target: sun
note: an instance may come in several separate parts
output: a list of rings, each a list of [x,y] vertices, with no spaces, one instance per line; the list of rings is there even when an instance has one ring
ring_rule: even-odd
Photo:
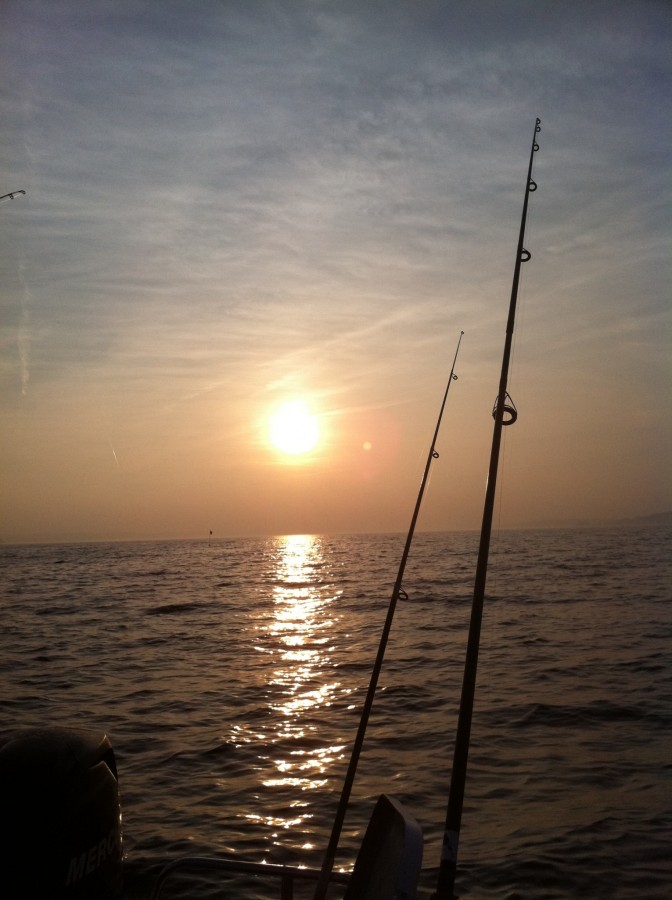
[[[298,455],[306,453],[314,449],[318,442],[320,434],[317,418],[309,409],[304,400],[294,400],[284,403],[272,416],[270,422],[270,438],[273,445],[282,452],[293,455]]]

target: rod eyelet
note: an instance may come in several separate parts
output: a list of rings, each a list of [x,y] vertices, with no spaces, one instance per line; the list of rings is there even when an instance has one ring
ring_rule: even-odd
[[[503,408],[504,417],[508,415],[508,419],[503,417],[502,422],[502,426],[508,426],[514,424],[517,419],[518,415],[517,410],[513,406],[505,405]]]
[[[506,426],[514,424],[518,417],[518,413],[514,403],[508,392],[505,395],[505,401],[503,405],[502,426]],[[496,400],[492,412],[493,419],[496,419],[498,402]]]

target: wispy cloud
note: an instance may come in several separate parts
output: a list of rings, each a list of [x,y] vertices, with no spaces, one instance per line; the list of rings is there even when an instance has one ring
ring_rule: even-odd
[[[211,416],[216,404],[226,405],[231,429],[242,430],[246,410],[285,390],[312,391],[335,410],[389,408],[422,389],[430,372],[442,372],[454,334],[464,327],[466,380],[483,392],[499,353],[521,202],[525,160],[535,115],[544,120],[529,238],[534,255],[524,279],[535,300],[523,308],[529,355],[548,348],[537,386],[539,409],[552,381],[568,382],[575,404],[583,386],[614,378],[612,392],[625,409],[638,406],[631,384],[662,417],[666,396],[665,337],[668,319],[669,173],[669,25],[665,3],[549,4],[356,2],[333,4],[312,0],[213,3],[89,2],[31,0],[7,3],[0,40],[6,71],[0,94],[9,178],[29,191],[21,213],[6,217],[5,287],[4,383],[13,411],[28,392],[34,411],[31,425],[39,435],[40,405],[70,396],[61,420],[75,432],[82,427],[72,372],[138,423],[170,408],[175,442],[200,428],[186,406]],[[663,471],[658,454],[650,471]]]

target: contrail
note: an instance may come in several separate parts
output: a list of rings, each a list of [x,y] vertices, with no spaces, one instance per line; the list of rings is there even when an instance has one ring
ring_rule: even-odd
[[[30,324],[30,308],[32,297],[24,276],[25,263],[21,259],[18,269],[18,276],[23,289],[21,301],[21,317],[17,337],[17,343],[21,375],[21,391],[23,395],[27,394],[30,375],[30,347],[31,343]]]
[[[120,468],[118,459],[114,448],[110,440],[108,438],[108,443],[115,462],[117,468]]]

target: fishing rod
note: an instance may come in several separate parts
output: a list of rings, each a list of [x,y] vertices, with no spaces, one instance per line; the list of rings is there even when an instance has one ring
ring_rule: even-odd
[[[339,840],[371,710],[398,599],[407,599],[407,595],[402,587],[405,570],[423,497],[428,480],[432,461],[440,456],[435,447],[451,383],[459,377],[454,372],[463,332],[461,331],[427,459],[400,563],[380,641],[351,756],[332,829],[313,900],[324,900],[333,867]]]
[[[26,191],[22,189],[16,190],[7,194],[0,196],[0,202],[6,199],[14,199],[16,195],[20,194],[25,195]]]
[[[517,411],[507,391],[507,384],[521,266],[531,258],[530,252],[524,248],[524,241],[529,195],[537,189],[532,173],[534,154],[540,149],[536,138],[541,129],[541,120],[536,118],[529,162],[509,310],[499,389],[493,412],[495,421],[478,556],[468,639],[446,819],[437,887],[431,900],[455,900],[454,885],[470,738],[483,607],[501,439],[502,427],[513,424],[517,417]]]

